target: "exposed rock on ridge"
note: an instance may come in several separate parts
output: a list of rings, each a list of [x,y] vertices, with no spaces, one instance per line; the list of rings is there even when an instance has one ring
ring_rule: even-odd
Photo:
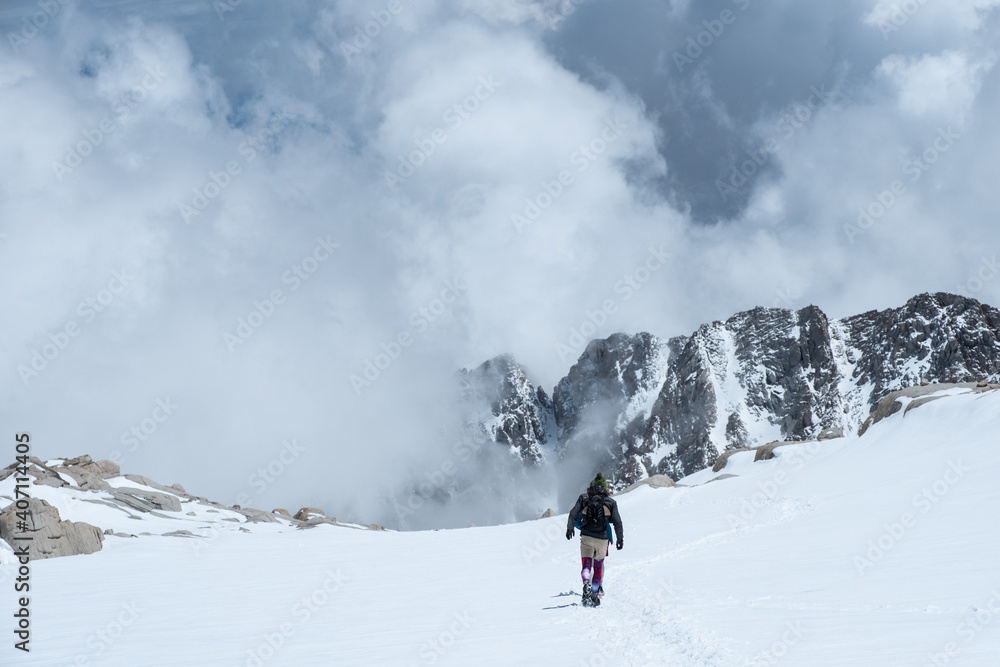
[[[465,374],[493,387],[478,394],[491,397],[484,422],[498,442],[514,444],[527,462],[538,463],[539,443],[553,443],[560,460],[582,454],[611,474],[616,490],[658,473],[677,479],[712,465],[724,451],[759,447],[769,442],[814,439],[825,433],[856,433],[877,402],[891,392],[923,382],[1000,381],[1000,311],[971,298],[941,293],[917,295],[901,307],[832,321],[815,305],[798,310],[759,307],[701,327],[693,335],[663,342],[648,333],[618,334],[591,343],[554,390],[551,409],[543,391],[535,388],[508,354]]]

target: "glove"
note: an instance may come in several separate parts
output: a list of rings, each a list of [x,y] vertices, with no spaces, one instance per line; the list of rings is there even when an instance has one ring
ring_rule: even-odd
[[[616,544],[616,549],[618,550],[622,550],[623,546],[623,538],[619,537]]]
[[[574,538],[575,532],[573,527],[569,527],[567,530],[566,535],[567,540],[570,540]]]

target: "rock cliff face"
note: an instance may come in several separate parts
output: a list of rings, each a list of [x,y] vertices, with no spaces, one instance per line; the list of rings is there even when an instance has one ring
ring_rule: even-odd
[[[610,469],[628,467],[645,470],[642,461],[642,437],[649,411],[667,373],[670,344],[647,333],[633,335],[615,334],[606,339],[592,341],[565,378],[560,381],[553,392],[554,411],[559,444],[558,451],[563,456],[584,452],[587,457]],[[675,347],[680,345],[681,341],[674,341]]]
[[[656,473],[677,479],[712,465],[724,450],[765,445],[770,441],[814,438],[827,428],[856,433],[874,405],[890,392],[924,382],[1000,381],[1000,311],[973,299],[940,293],[918,295],[901,307],[832,321],[815,305],[800,310],[757,308],[701,327],[690,336],[663,341],[647,333],[619,334],[591,342],[566,376],[556,385],[551,403],[509,356],[500,357],[463,374],[473,395],[486,402],[479,421],[496,441],[515,447],[525,461],[538,465],[545,457],[541,444],[548,444],[556,463],[579,456],[610,473],[619,490]]]
[[[677,478],[713,464],[720,453],[728,449],[758,446],[771,440],[813,437],[823,428],[841,425],[841,399],[838,370],[831,345],[828,318],[815,306],[796,311],[759,308],[736,315],[725,322],[701,326],[672,364],[643,436],[648,450],[666,453],[655,465],[655,471]]]
[[[549,440],[554,429],[553,406],[544,390],[529,381],[525,372],[510,355],[501,355],[484,363],[472,370],[459,370],[459,379],[463,401],[467,409],[466,419],[468,428],[485,432],[487,436],[496,442],[510,447],[513,453],[529,464],[539,464],[544,460],[543,447]]]

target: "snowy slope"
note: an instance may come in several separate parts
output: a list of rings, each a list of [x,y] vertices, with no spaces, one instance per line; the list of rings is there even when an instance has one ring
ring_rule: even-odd
[[[212,665],[555,665],[926,665],[951,650],[950,664],[994,665],[1000,650],[1000,599],[996,560],[1000,539],[990,520],[998,506],[1000,391],[949,396],[878,422],[862,436],[779,448],[771,461],[753,463],[752,452],[733,455],[723,472],[738,476],[709,483],[716,474],[706,470],[683,479],[688,488],[641,488],[618,498],[626,529],[625,550],[609,557],[604,604],[594,611],[574,605],[579,588],[577,543],[564,540],[565,516],[508,526],[413,533],[365,531],[325,525],[301,532],[286,524],[232,523],[209,539],[146,536],[134,539],[109,537],[100,553],[33,563],[34,651],[15,655],[10,638],[0,648],[0,665]],[[11,619],[13,567],[0,567],[0,617]],[[83,521],[100,508],[79,504],[72,518]]]

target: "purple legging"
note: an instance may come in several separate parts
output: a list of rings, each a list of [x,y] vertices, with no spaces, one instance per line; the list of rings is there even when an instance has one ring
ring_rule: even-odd
[[[603,575],[603,559],[594,559],[587,557],[582,557],[582,568],[581,577],[584,582],[591,580],[591,570],[593,574],[592,587],[595,591],[601,586]]]

